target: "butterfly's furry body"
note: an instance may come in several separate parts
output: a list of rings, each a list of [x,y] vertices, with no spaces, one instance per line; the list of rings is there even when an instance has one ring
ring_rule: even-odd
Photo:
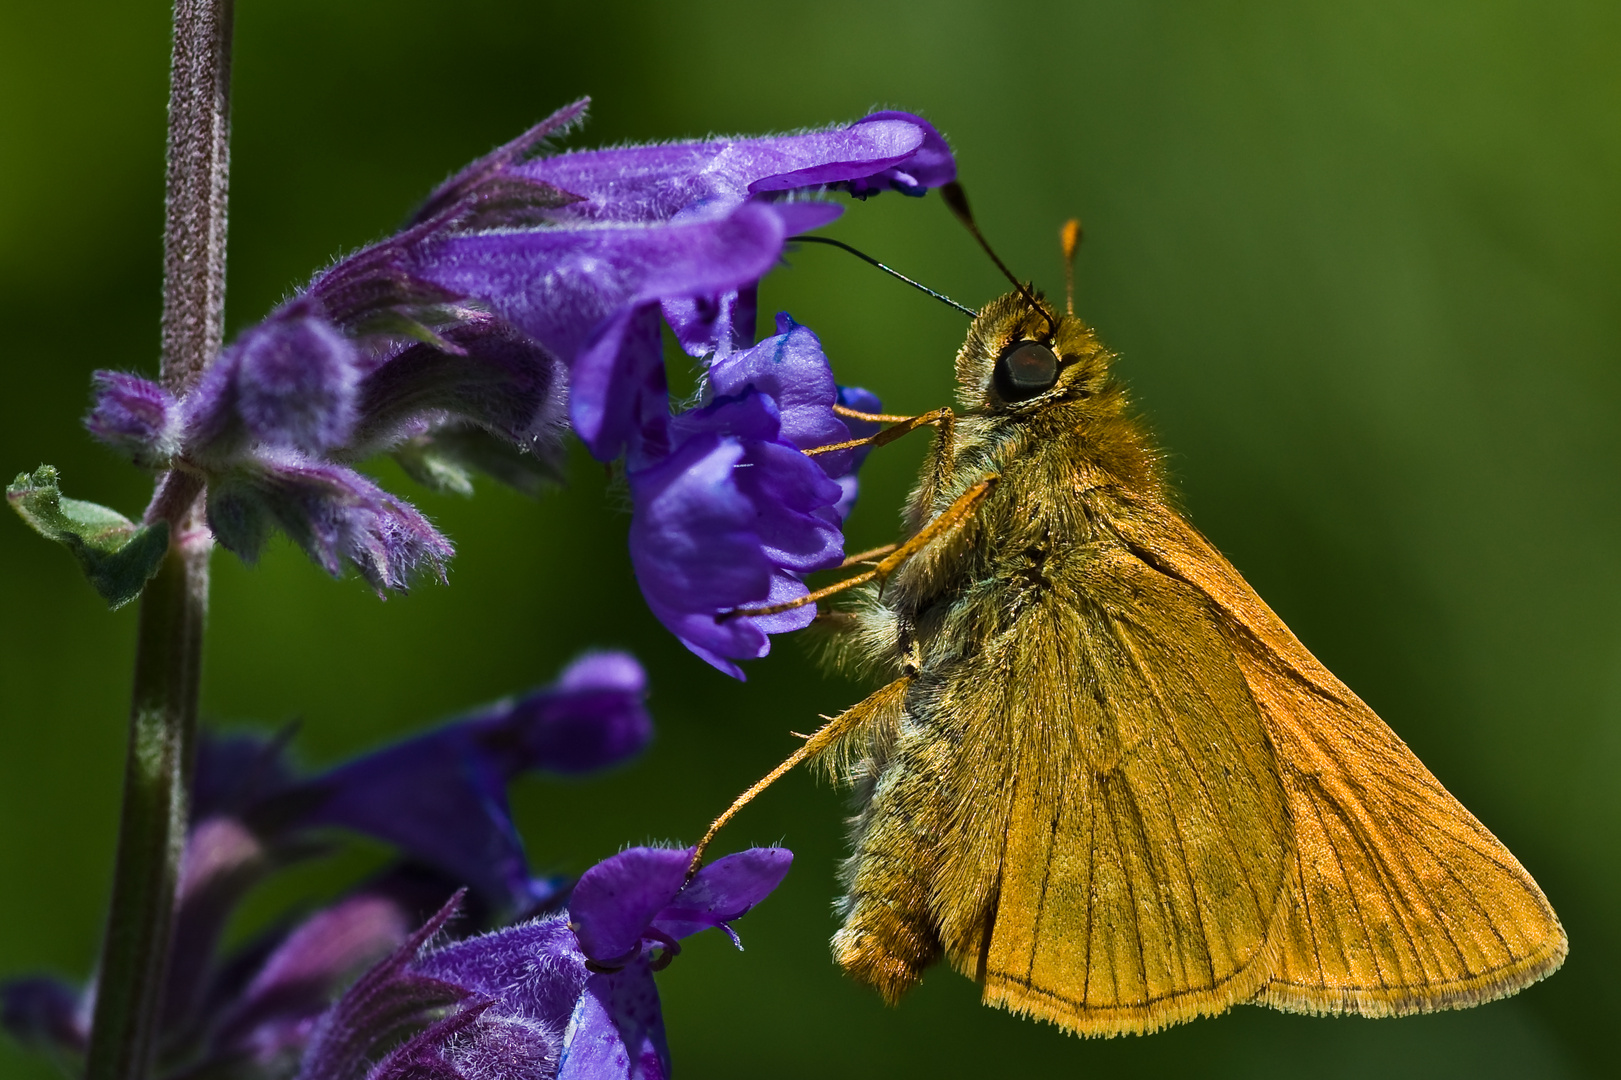
[[[1309,654],[1230,566],[1172,507],[1152,448],[1108,370],[1112,357],[1074,316],[1045,318],[1015,292],[984,309],[957,360],[965,412],[936,445],[908,512],[914,533],[988,476],[997,482],[961,526],[906,561],[885,584],[860,595],[835,650],[845,661],[884,672],[889,683],[841,719],[847,734],[823,759],[856,789],[857,812],[835,953],[848,970],[895,1000],[941,955],[984,985],[985,1000],[1091,1035],[1142,1032],[1253,1000],[1292,1010],[1382,1015],[1464,1005],[1508,993],[1558,967],[1565,936],[1540,890],[1502,845],[1442,788],[1383,722]],[[1044,341],[1060,361],[1052,388],[1023,401],[1002,399],[993,370],[1020,341]]]

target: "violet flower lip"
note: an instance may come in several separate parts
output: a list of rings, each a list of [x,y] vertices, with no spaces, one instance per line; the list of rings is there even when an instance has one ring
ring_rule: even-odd
[[[627,474],[633,504],[630,543],[633,568],[653,614],[693,652],[723,672],[742,678],[736,660],[757,658],[769,652],[768,635],[802,629],[816,616],[812,605],[773,615],[719,620],[715,616],[752,603],[788,601],[807,594],[802,574],[837,566],[843,559],[842,511],[853,496],[855,455],[847,452],[809,458],[802,450],[849,440],[849,427],[832,411],[840,392],[816,335],[784,314],[778,317],[778,335],[713,362],[709,371],[704,405],[673,417],[668,427],[673,446],[668,458]]]

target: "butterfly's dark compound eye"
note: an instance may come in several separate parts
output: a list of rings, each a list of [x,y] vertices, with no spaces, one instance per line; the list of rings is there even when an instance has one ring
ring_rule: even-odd
[[[1056,383],[1058,372],[1058,360],[1049,348],[1039,342],[1025,341],[1004,354],[996,364],[993,379],[996,392],[1006,402],[1018,402],[1031,398],[1050,389]]]

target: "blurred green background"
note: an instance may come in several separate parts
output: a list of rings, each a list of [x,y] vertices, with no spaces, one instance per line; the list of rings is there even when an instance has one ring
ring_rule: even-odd
[[[1089,1043],[979,1006],[971,983],[940,970],[895,1011],[842,976],[827,956],[844,797],[799,774],[767,794],[723,837],[723,848],[781,840],[798,854],[784,887],[740,926],[749,951],[701,938],[661,977],[677,1069],[685,1076],[1574,1076],[1617,1074],[1621,705],[1621,8],[1612,2],[886,3],[833,0],[793,11],[720,0],[674,4],[242,0],[237,27],[228,322],[248,325],[331,255],[387,233],[442,176],[580,93],[594,94],[593,120],[571,145],[779,130],[857,118],[876,104],[923,112],[951,138],[983,226],[1018,271],[1060,288],[1056,226],[1073,213],[1087,222],[1077,307],[1124,356],[1120,369],[1165,445],[1191,515],[1316,653],[1367,700],[1537,877],[1566,923],[1573,951],[1562,972],[1513,999],[1469,1011],[1393,1021],[1321,1020],[1248,1008],[1144,1038]],[[319,764],[544,679],[584,644],[631,646],[650,667],[659,740],[639,764],[596,782],[525,781],[514,796],[536,865],[575,872],[630,841],[696,838],[711,815],[791,749],[793,731],[858,699],[862,685],[824,676],[791,638],[734,684],[687,654],[649,616],[628,573],[625,512],[596,465],[576,454],[570,488],[534,504],[488,486],[472,501],[421,494],[391,467],[377,470],[459,543],[450,582],[381,603],[354,579],[334,584],[283,543],[252,570],[218,554],[202,701],[210,719],[302,720],[303,758]],[[0,26],[1,468],[57,464],[70,493],[138,512],[150,487],[80,431],[91,369],[156,370],[168,18],[163,3],[10,4]],[[0,519],[0,971],[86,972],[94,957],[109,880],[135,613],[107,614],[61,550]],[[820,333],[842,379],[872,387],[894,411],[944,404],[963,319],[831,250],[809,249],[767,280],[763,308],[786,308]],[[855,207],[832,232],[974,306],[1004,286],[938,201],[887,196]],[[924,446],[920,438],[870,460],[850,543],[885,543]],[[50,1071],[4,1044],[0,1075],[44,1078]],[[304,875],[303,886],[336,889],[355,860]]]

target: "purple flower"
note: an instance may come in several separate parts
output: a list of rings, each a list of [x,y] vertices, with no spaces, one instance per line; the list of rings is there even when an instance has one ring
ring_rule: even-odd
[[[119,373],[97,373],[97,398],[87,422],[94,434],[142,464],[197,473],[208,487],[208,520],[221,544],[252,561],[272,528],[285,532],[330,573],[352,564],[378,590],[403,588],[415,572],[439,573],[453,549],[419,513],[354,472],[354,463],[375,453],[394,453],[412,477],[441,489],[469,492],[472,472],[484,472],[531,492],[556,473],[565,415],[596,457],[643,469],[669,457],[672,437],[660,342],[662,320],[691,354],[724,356],[752,342],[757,281],[778,261],[788,235],[830,223],[841,207],[800,196],[838,190],[863,198],[887,189],[918,195],[953,178],[955,165],[943,138],[925,121],[905,113],[878,113],[846,127],[802,134],[544,155],[544,143],[583,117],[581,100],[462,170],[435,190],[404,231],[338,262],[225,350],[179,403],[152,383]]]
[[[418,570],[428,569],[443,579],[443,563],[454,552],[449,542],[411,505],[393,496],[353,469],[307,457],[290,450],[262,450],[221,474],[207,488],[208,520],[217,540],[246,559],[254,562],[267,543],[272,527],[278,527],[334,577],[349,563],[377,590],[403,589]]]
[[[639,664],[625,653],[594,653],[573,661],[554,685],[388,747],[288,787],[245,813],[246,820],[263,830],[280,833],[322,827],[344,827],[388,841],[417,860],[470,887],[492,904],[522,911],[543,903],[555,893],[555,883],[533,880],[507,804],[506,788],[515,777],[530,770],[572,775],[608,768],[640,753],[652,736],[652,724],[644,705],[647,680]]]
[[[654,975],[680,951],[679,940],[709,927],[720,928],[737,942],[730,925],[768,895],[785,876],[793,856],[783,848],[759,848],[724,857],[684,881],[693,850],[632,848],[598,864],[580,877],[567,912],[432,949],[423,948],[450,918],[449,905],[345,995],[321,1023],[299,1073],[301,1080],[404,1080],[422,1077],[473,1080],[662,1080],[670,1074],[670,1059]],[[390,1051],[380,1049],[378,1034],[401,1017],[413,1017],[421,1030]]]
[[[193,801],[194,815],[183,862],[160,1039],[163,1060],[235,1070],[230,1076],[284,1075],[309,1042],[318,1019],[348,980],[400,947],[415,927],[461,886],[472,925],[488,925],[493,916],[553,910],[565,892],[565,880],[532,878],[507,803],[506,786],[520,773],[536,770],[571,775],[611,766],[639,752],[651,736],[642,668],[626,653],[594,653],[572,662],[556,683],[313,776],[301,777],[286,762],[284,741],[241,735],[205,739],[200,751]],[[403,860],[322,909],[279,924],[236,950],[221,952],[222,932],[245,894],[278,869],[326,852],[332,828],[362,832],[395,846]],[[84,1050],[91,1000],[58,980],[34,978],[0,985],[0,1021],[14,1036],[70,1059]]]
[[[816,335],[784,314],[778,317],[778,335],[713,363],[707,376],[704,405],[674,418],[670,427],[674,447],[668,458],[627,474],[634,508],[630,536],[632,563],[651,610],[689,649],[725,673],[743,678],[735,660],[761,657],[769,651],[768,635],[804,628],[816,615],[813,604],[769,616],[724,617],[735,608],[788,601],[807,595],[803,574],[839,565],[843,557],[842,521],[854,496],[855,453],[848,450],[810,458],[801,451],[850,440],[849,427],[832,411],[840,393]]]
[[[414,251],[420,276],[460,295],[477,296],[569,366],[573,426],[596,456],[606,461],[627,452],[633,468],[664,456],[667,409],[657,321],[661,314],[687,351],[698,356],[748,345],[753,335],[754,287],[780,256],[787,236],[827,224],[841,212],[835,204],[785,201],[790,194],[842,189],[862,198],[889,188],[915,195],[955,178],[954,160],[940,135],[920,117],[894,112],[875,114],[845,128],[794,135],[578,152],[522,161],[516,153],[477,169],[477,179],[454,178],[448,188],[467,191],[500,175],[570,193],[571,201],[536,211],[536,226],[467,235],[447,233],[426,240]]]

